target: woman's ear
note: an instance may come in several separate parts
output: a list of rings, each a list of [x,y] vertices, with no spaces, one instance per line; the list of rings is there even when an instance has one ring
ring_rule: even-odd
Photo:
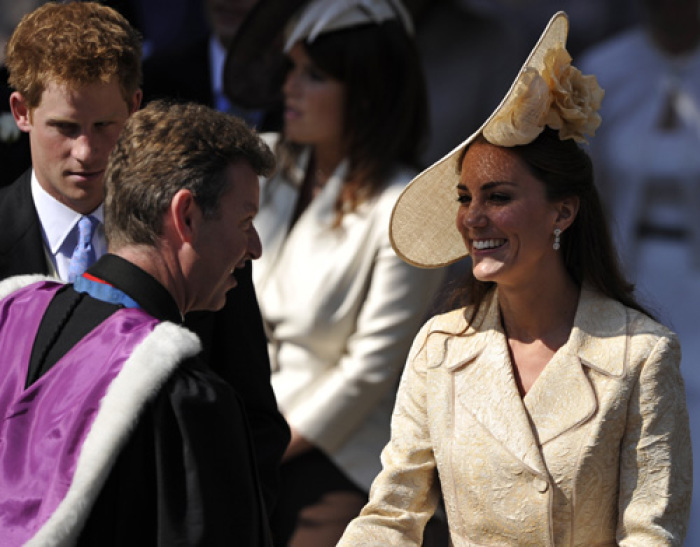
[[[572,224],[576,217],[579,209],[580,201],[577,196],[571,196],[560,201],[557,208],[558,212],[555,223],[555,227],[563,231],[564,231]]]

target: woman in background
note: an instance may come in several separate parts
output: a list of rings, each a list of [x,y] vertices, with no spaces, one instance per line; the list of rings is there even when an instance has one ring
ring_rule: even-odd
[[[261,184],[261,208],[256,220],[265,253],[254,271],[254,280],[268,331],[273,372],[272,381],[280,407],[293,432],[281,471],[283,488],[272,518],[276,545],[334,546],[345,527],[365,503],[370,482],[380,469],[379,453],[389,438],[389,425],[397,381],[411,342],[424,318],[441,278],[441,272],[414,268],[397,258],[387,237],[391,210],[400,192],[416,173],[415,166],[426,131],[427,109],[424,78],[412,39],[410,18],[399,2],[385,0],[340,2],[317,0],[307,4],[288,29],[285,49],[290,65],[283,88],[285,107],[283,135],[266,135],[278,158],[278,173]]]

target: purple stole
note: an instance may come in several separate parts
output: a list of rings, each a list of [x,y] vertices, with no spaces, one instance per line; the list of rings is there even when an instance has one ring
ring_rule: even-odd
[[[0,301],[0,460],[0,545],[22,545],[36,534],[57,509],[72,486],[82,449],[105,395],[134,351],[160,322],[140,309],[121,309],[99,325],[65,355],[45,374],[26,390],[25,385],[33,343],[42,318],[51,300],[62,284],[46,281],[18,290]],[[69,523],[79,530],[121,447],[128,437],[130,427],[117,423],[114,428],[118,439],[107,445],[112,454],[98,460],[99,471],[89,475],[97,478],[86,481],[96,493],[76,495],[85,506],[77,510],[79,516],[69,515]],[[110,431],[100,431],[92,435],[104,435]],[[131,422],[134,416],[130,415],[124,420]]]

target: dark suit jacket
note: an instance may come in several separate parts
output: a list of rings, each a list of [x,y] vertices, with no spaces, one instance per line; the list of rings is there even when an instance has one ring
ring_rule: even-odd
[[[21,175],[13,184],[0,189],[0,280],[11,276],[34,273],[45,274],[49,272],[44,249],[40,224],[34,205],[31,193],[31,169]]]
[[[176,50],[158,54],[145,60],[143,67],[144,79],[143,84],[144,100],[148,101],[159,98],[171,98],[179,100],[196,102],[210,106],[214,106],[208,50],[208,39],[203,39]]]
[[[215,107],[215,99],[211,85],[211,77],[209,55],[209,38],[207,37],[176,50],[163,52],[145,60],[143,67],[144,78],[143,83],[144,102],[156,99],[173,99],[181,101],[191,101]],[[282,105],[277,105],[266,110],[259,124],[256,129],[261,132],[278,131],[282,128]]]
[[[270,366],[264,329],[252,281],[250,264],[237,275],[239,286],[228,293],[225,307],[219,312],[197,312],[187,316],[186,325],[201,337],[204,348],[203,357],[206,363],[236,389],[244,403],[251,427],[265,501],[271,514],[278,486],[278,467],[290,437],[288,426],[278,409],[275,397],[270,384]],[[48,273],[40,225],[31,194],[31,171],[27,171],[10,186],[0,189],[0,280],[14,275]]]

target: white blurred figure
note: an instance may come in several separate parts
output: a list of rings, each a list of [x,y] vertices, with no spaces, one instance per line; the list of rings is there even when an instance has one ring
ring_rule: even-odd
[[[700,49],[700,2],[696,0],[643,0],[643,24],[616,37],[587,52],[579,62],[584,73],[595,73],[606,94],[601,111],[604,122],[592,145],[591,151],[597,171],[597,182],[615,226],[624,264],[630,278],[636,282],[640,299],[655,311],[659,319],[679,334],[683,355],[681,370],[684,374],[693,439],[700,439]],[[686,546],[700,545],[700,491],[696,486]],[[694,455],[696,484],[700,484],[700,448]]]

